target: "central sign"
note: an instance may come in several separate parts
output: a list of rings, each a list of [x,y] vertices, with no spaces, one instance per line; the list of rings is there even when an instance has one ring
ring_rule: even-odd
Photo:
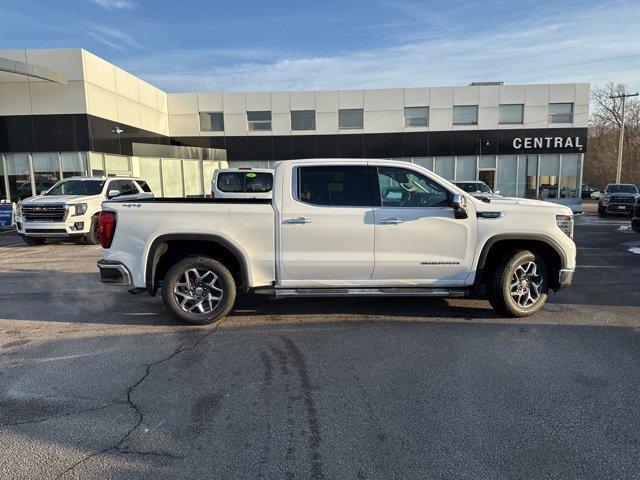
[[[517,150],[524,149],[574,149],[582,149],[583,147],[580,137],[567,136],[569,137],[548,136],[550,137],[517,137],[513,139],[513,148]]]

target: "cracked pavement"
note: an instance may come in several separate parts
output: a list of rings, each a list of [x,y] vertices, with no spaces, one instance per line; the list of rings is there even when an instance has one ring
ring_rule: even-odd
[[[535,317],[517,320],[498,318],[483,301],[420,299],[328,299],[275,301],[249,297],[240,300],[232,315],[217,325],[202,327],[183,326],[166,315],[159,298],[131,294],[98,283],[95,265],[100,248],[63,242],[24,248],[13,233],[0,233],[0,479],[163,479],[240,478],[285,479],[494,478],[638,479],[640,466],[640,257],[628,249],[640,245],[640,235],[625,228],[629,220],[584,216],[577,219],[576,235],[580,267],[573,287],[551,298],[551,302]]]

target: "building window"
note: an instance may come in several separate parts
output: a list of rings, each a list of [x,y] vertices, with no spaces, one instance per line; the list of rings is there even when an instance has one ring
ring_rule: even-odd
[[[339,129],[363,129],[363,109],[339,109]]]
[[[200,122],[200,131],[224,131],[224,119],[223,112],[199,112]]]
[[[549,123],[573,123],[573,103],[549,103]]]
[[[428,127],[429,111],[429,107],[405,107],[404,109],[405,127]]]
[[[250,131],[270,131],[272,128],[272,117],[270,111],[247,111],[247,129]]]
[[[461,106],[453,106],[453,125],[477,125],[478,113],[478,105],[465,105]]]
[[[299,111],[291,111],[291,130],[302,131],[306,131],[315,130],[315,110],[301,110]]]
[[[523,119],[524,105],[520,104],[501,104],[499,107],[499,124],[504,125],[514,125],[523,123]]]

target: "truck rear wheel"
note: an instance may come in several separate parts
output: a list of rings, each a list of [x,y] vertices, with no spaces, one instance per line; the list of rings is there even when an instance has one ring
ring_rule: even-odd
[[[549,280],[545,262],[542,257],[527,250],[520,250],[504,257],[489,273],[486,284],[487,296],[492,306],[501,314],[511,317],[523,317],[531,315],[541,309],[546,302],[549,285]]]
[[[199,257],[189,257],[178,262],[171,267],[165,276],[162,289],[163,304],[170,312],[185,322],[192,324],[209,324],[219,320],[226,316],[233,306],[236,298],[236,287],[234,279],[228,268],[221,263],[211,258],[198,256]]]
[[[38,237],[29,237],[24,235],[20,235],[21,238],[26,245],[29,246],[43,245],[46,241],[46,238]]]

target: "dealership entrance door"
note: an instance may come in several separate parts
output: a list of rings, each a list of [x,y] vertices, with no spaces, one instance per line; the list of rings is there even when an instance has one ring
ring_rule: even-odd
[[[491,190],[495,192],[495,168],[490,170],[480,170],[478,173],[478,179],[483,182],[487,184]]]

